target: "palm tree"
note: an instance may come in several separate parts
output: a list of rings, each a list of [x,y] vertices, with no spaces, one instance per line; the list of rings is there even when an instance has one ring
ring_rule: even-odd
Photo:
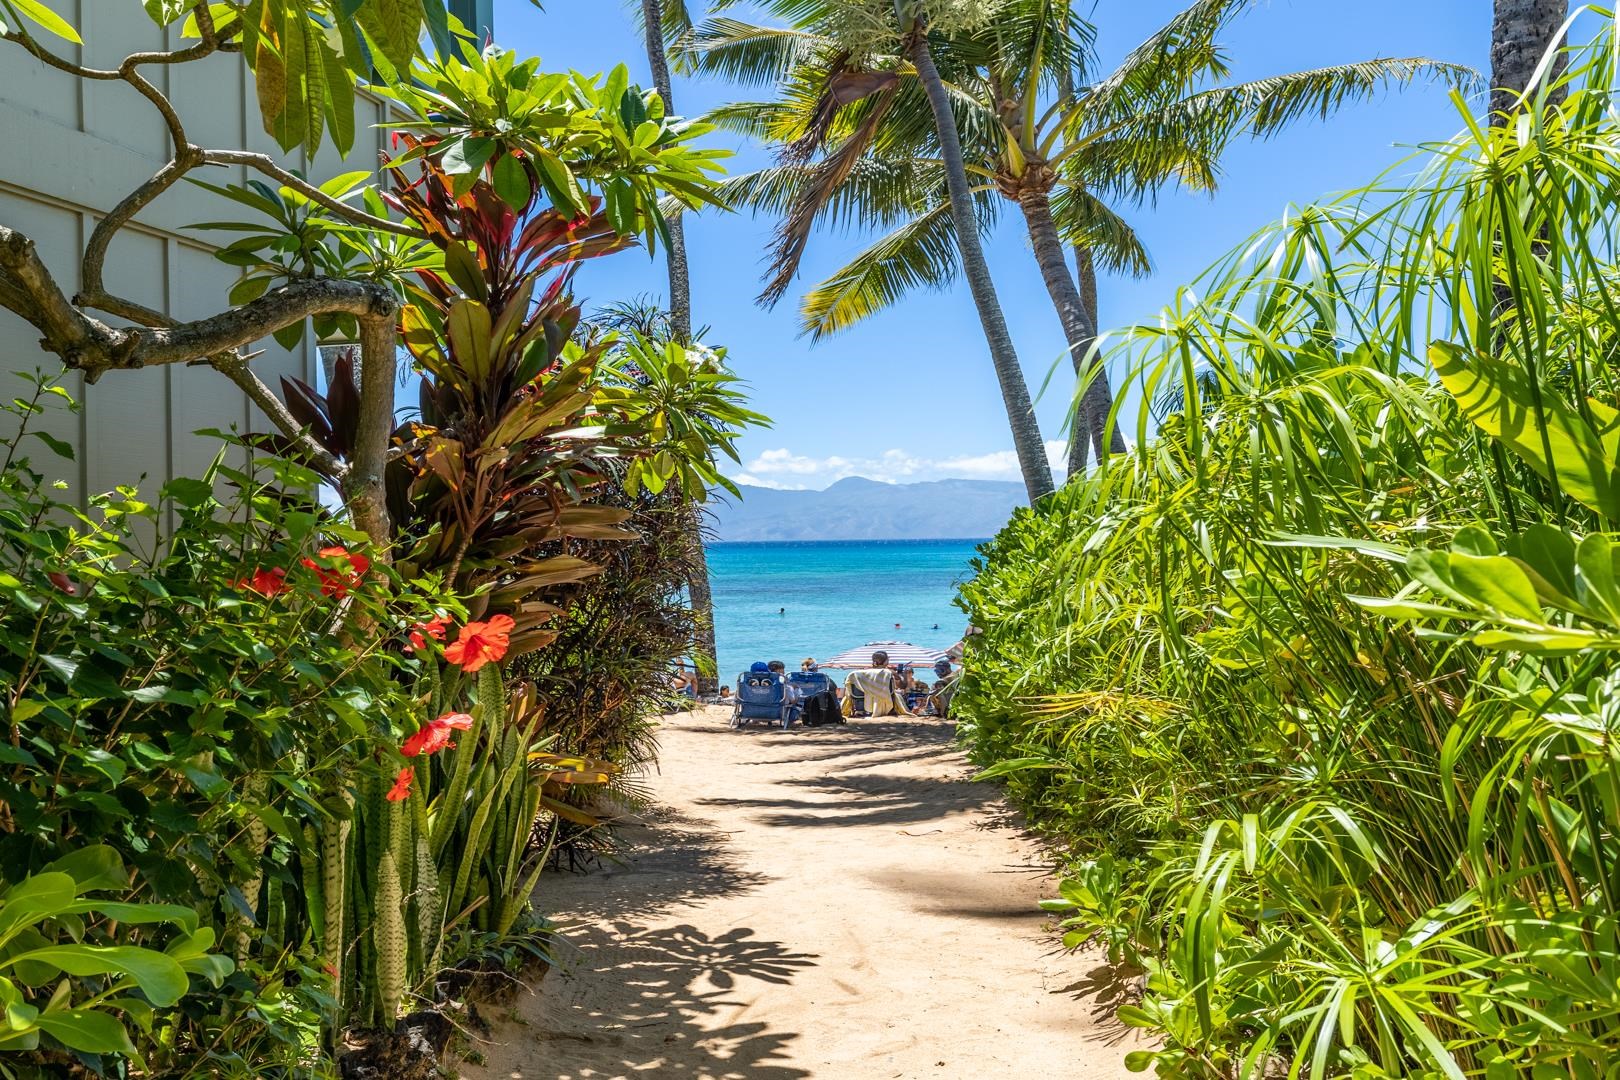
[[[928,161],[907,153],[888,161],[902,170],[927,171],[941,198],[930,223],[935,241],[950,248],[949,263],[963,267],[987,342],[1005,406],[1020,471],[1032,503],[1053,490],[1052,474],[1027,387],[978,236],[983,210],[968,179],[957,112],[959,93],[939,72],[932,53],[933,32],[918,0],[899,0],[892,12],[839,0],[776,0],[767,6],[794,25],[788,28],[759,27],[729,18],[713,18],[683,44],[683,60],[693,71],[724,74],[750,81],[801,80],[802,108],[777,109],[772,103],[726,108],[709,117],[725,127],[762,134],[775,114],[782,119],[804,118],[792,135],[772,140],[782,146],[781,168],[736,178],[723,189],[723,198],[785,212],[774,250],[773,271],[760,300],[774,305],[792,281],[816,218],[867,180],[883,184],[865,159],[880,131],[884,143],[909,148],[927,145],[936,150]],[[855,44],[838,34],[856,11],[868,18],[863,28],[880,41]],[[866,201],[860,209],[862,217],[883,213],[876,201]],[[810,160],[834,138],[838,141],[816,161]]]
[[[933,60],[925,18],[915,5],[908,2],[899,8],[905,50],[924,89],[937,131],[941,162],[959,254],[989,348],[1010,423],[1015,451],[1031,505],[1054,489],[1051,471],[1028,391],[984,256],[960,137],[949,94]]]
[[[1009,202],[1018,206],[1085,390],[1076,418],[1069,471],[1084,469],[1088,445],[1098,459],[1122,446],[1106,376],[1088,358],[1097,327],[1096,270],[1145,273],[1148,257],[1132,228],[1109,203],[1138,202],[1171,182],[1206,191],[1216,187],[1221,152],[1240,134],[1266,138],[1307,114],[1326,116],[1345,103],[1427,75],[1460,81],[1466,71],[1419,58],[1376,60],[1221,86],[1227,70],[1217,36],[1250,0],[1198,0],[1134,50],[1106,77],[1087,83],[1093,28],[1075,15],[1073,0],[1006,0],[990,23],[943,40],[935,53],[949,69],[951,97],[969,145],[965,166],[983,223]],[[847,115],[824,116],[827,92],[837,101],[837,47],[803,23],[784,32],[728,20],[710,20],[687,42],[686,53],[694,68],[780,82],[779,101],[736,105],[713,115],[723,125],[790,145],[811,136],[841,139],[837,155],[858,144],[866,161],[847,165],[836,188],[792,161],[730,182],[728,197],[759,209],[785,211],[798,237],[823,217],[894,227],[803,299],[804,326],[815,337],[841,329],[892,303],[913,286],[946,284],[956,273],[955,253],[945,239],[960,232],[941,191],[938,144],[919,135],[904,98],[906,69],[878,125],[866,100],[841,103]],[[796,270],[799,248],[779,247],[773,286],[783,289]],[[1066,247],[1075,253],[1075,270],[1068,270]]]
[[[1519,95],[1529,88],[1535,71],[1557,39],[1568,12],[1568,0],[1495,0],[1491,43],[1491,108],[1493,122],[1514,111]],[[1552,82],[1563,69],[1564,61],[1561,55],[1555,63]]]
[[[688,584],[689,600],[696,615],[699,693],[714,693],[718,688],[716,664],[717,648],[711,581],[703,542],[701,510],[689,503],[685,506],[687,541],[690,548]],[[665,41],[690,29],[690,20],[683,0],[641,0],[640,8],[645,47],[655,87],[663,101],[666,113],[674,113],[672,81]],[[682,216],[678,212],[666,216],[665,255],[669,289],[668,330],[673,339],[685,343],[692,341],[692,320],[689,271]]]

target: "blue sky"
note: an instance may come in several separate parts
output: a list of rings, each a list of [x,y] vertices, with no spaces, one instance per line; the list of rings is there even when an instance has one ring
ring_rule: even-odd
[[[768,486],[821,488],[847,474],[902,482],[950,477],[1017,479],[1006,418],[971,299],[963,285],[944,293],[922,293],[844,333],[815,345],[796,336],[796,292],[772,312],[753,304],[773,221],[741,214],[707,214],[688,221],[695,321],[711,326],[707,342],[728,347],[730,364],[750,384],[754,407],[774,418],[772,429],[747,434],[739,444],[746,465],[732,476]],[[1153,275],[1140,280],[1105,277],[1101,285],[1101,323],[1111,327],[1150,317],[1184,283],[1295,202],[1365,183],[1423,141],[1449,137],[1463,125],[1443,86],[1423,85],[1344,110],[1328,123],[1302,123],[1267,144],[1241,143],[1228,155],[1221,190],[1213,197],[1167,192],[1154,205],[1125,209],[1154,257]],[[1486,69],[1491,5],[1480,0],[1263,0],[1225,36],[1236,79],[1244,79],[1381,56],[1423,55]],[[640,36],[628,5],[612,0],[547,0],[543,12],[524,0],[496,0],[497,37],[502,45],[541,58],[545,67],[598,71],[626,61],[636,79],[649,84]],[[1039,389],[1063,347],[1063,337],[1015,214],[1008,214],[988,245],[993,274],[1032,393]],[[634,251],[590,264],[577,280],[585,306],[643,293],[667,293],[662,261]],[[1121,56],[1181,8],[1179,0],[1097,0],[1094,17],[1104,64]],[[826,231],[812,239],[799,284],[812,285],[864,246],[867,236]],[[726,100],[762,95],[715,81],[676,80],[676,111],[692,116]],[[1058,374],[1035,407],[1047,440],[1058,441],[1074,377]],[[769,162],[765,154],[731,136],[710,137],[738,151],[729,166],[739,172]]]

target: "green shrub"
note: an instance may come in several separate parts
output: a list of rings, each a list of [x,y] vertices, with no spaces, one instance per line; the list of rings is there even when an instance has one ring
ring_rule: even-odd
[[[159,1013],[140,1049],[152,1070],[214,1074],[296,1064],[311,1056],[314,1031],[325,1021],[319,951],[306,884],[320,863],[307,835],[342,813],[345,785],[388,772],[387,755],[416,707],[401,680],[412,676],[389,628],[423,618],[442,599],[395,583],[386,567],[330,552],[359,538],[293,492],[316,490],[313,474],[275,458],[257,458],[252,472],[227,466],[228,446],[205,477],[173,481],[150,503],[128,487],[92,497],[88,511],[60,501],[25,451],[35,444],[28,425],[55,393],[46,386],[10,407],[20,421],[0,471],[0,712],[8,737],[0,742],[0,863],[13,883],[93,844],[110,846],[132,869],[122,900],[183,906],[241,961],[218,995]]]
[[[970,751],[1044,826],[1070,843],[1075,865],[1056,902],[1075,944],[1095,936],[1145,972],[1142,997],[1119,1012],[1155,1040],[1127,1060],[1166,1077],[1607,1076],[1620,1052],[1620,842],[1620,761],[1613,753],[1616,467],[1614,209],[1620,202],[1612,24],[1571,61],[1567,103],[1532,102],[1518,126],[1470,131],[1424,155],[1416,179],[1300,210],[1222,263],[1155,321],[1122,334],[1142,402],[1135,450],[1020,516],[988,548],[963,598],[976,627],[959,706]]]

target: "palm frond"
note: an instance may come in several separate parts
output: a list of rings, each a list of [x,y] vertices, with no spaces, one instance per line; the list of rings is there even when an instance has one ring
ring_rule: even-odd
[[[1131,51],[1109,75],[1085,91],[1089,113],[1107,115],[1133,111],[1154,100],[1180,97],[1204,79],[1225,77],[1229,70],[1223,51],[1215,40],[1216,35],[1252,4],[1254,0],[1196,0]]]
[[[749,137],[765,143],[790,140],[802,132],[802,117],[789,103],[781,101],[731,102],[715,108],[701,118],[721,130]]]
[[[931,203],[944,184],[940,162],[930,159],[891,159],[868,156],[857,161],[842,184],[824,201],[816,224],[843,229],[894,227]],[[728,205],[771,214],[788,214],[803,199],[819,173],[816,165],[781,164],[727,178],[718,186],[717,196]]]
[[[948,202],[941,204],[880,239],[804,296],[800,308],[801,332],[817,340],[846,328],[899,301],[911,288],[946,288],[955,278],[960,264],[955,229]]]
[[[676,41],[673,49],[678,69],[686,74],[717,76],[739,84],[752,86],[773,85],[788,78],[799,65],[808,63],[816,57],[836,50],[828,39],[807,30],[764,26],[724,17],[709,19]]]
[[[875,134],[895,99],[895,86],[890,86],[872,98],[857,105],[869,105],[863,123],[836,148],[815,166],[815,175],[777,231],[766,285],[758,301],[767,306],[774,305],[786,291],[796,274],[811,232],[823,209],[869,149]]]
[[[917,288],[942,289],[954,282],[960,263],[955,228],[948,201],[942,200],[869,246],[846,265],[807,293],[800,305],[801,332],[816,340],[845,329],[898,302],[908,292]],[[975,192],[975,204],[981,235],[992,226],[1002,201],[992,191]]]
[[[1130,224],[1092,192],[1083,188],[1063,187],[1056,192],[1052,201],[1053,215],[1065,242],[1068,246],[1089,249],[1097,268],[1141,278],[1151,272],[1152,267],[1149,255],[1139,236]]]
[[[1324,119],[1349,102],[1367,100],[1385,90],[1409,85],[1425,80],[1437,82],[1465,91],[1481,86],[1478,74],[1466,66],[1436,61],[1422,57],[1376,59],[1364,62],[1331,66],[1257,80],[1221,89],[1241,101],[1241,109],[1249,118],[1248,132],[1256,137],[1267,138],[1295,120],[1312,115]]]

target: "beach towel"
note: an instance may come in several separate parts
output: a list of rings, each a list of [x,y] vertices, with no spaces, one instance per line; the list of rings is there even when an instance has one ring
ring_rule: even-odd
[[[886,668],[853,670],[846,679],[844,704],[845,716],[852,712],[854,695],[859,693],[864,699],[864,709],[869,716],[878,717],[890,715],[909,715],[902,696],[895,691],[893,674]]]

